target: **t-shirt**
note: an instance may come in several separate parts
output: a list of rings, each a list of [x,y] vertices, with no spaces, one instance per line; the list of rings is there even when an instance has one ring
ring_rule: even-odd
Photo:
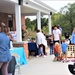
[[[68,44],[64,43],[61,44],[62,50],[62,51],[66,51]]]
[[[60,26],[59,29],[61,32],[62,34],[62,28]]]
[[[10,33],[15,41],[16,39],[17,41],[17,35],[16,31],[11,31]]]
[[[60,40],[60,36],[58,36],[62,33],[61,32],[58,28],[57,30],[53,30],[54,40],[55,41]]]
[[[53,45],[54,43],[54,41],[50,39],[50,45]]]

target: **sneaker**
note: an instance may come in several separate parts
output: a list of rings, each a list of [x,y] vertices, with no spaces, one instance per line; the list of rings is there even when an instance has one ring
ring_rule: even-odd
[[[35,56],[38,58],[39,56],[40,55]]]
[[[57,62],[57,60],[53,60],[53,62]]]
[[[48,57],[45,55],[43,55],[43,57]]]

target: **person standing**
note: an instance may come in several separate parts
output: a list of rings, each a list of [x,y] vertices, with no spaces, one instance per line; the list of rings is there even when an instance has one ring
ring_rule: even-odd
[[[17,41],[15,40],[14,39],[10,32],[10,28],[8,26],[7,29],[7,35],[9,36],[10,40],[10,41],[15,42]]]
[[[53,32],[54,44],[56,43],[54,42],[60,42],[61,32],[57,27],[55,24]]]
[[[46,38],[42,32],[38,29],[36,35],[36,43],[39,49],[38,53],[39,51],[39,56],[42,56],[40,55],[45,56],[44,53],[43,48],[43,44],[46,48],[47,47],[47,43]]]
[[[62,29],[58,23],[57,29],[58,28],[61,32],[62,35]]]
[[[9,62],[12,58],[12,57],[9,50],[10,46],[10,39],[7,35],[6,32],[7,34],[7,28],[5,24],[1,22],[0,25],[1,29],[0,34],[0,67],[2,74],[3,75],[8,75],[8,66]]]
[[[72,33],[71,42],[71,44],[75,44],[75,27]]]
[[[53,48],[54,42],[53,37],[54,36],[50,35],[49,44],[50,42],[50,55],[54,54],[54,49]]]
[[[65,39],[69,39],[70,33],[67,31],[64,33]]]

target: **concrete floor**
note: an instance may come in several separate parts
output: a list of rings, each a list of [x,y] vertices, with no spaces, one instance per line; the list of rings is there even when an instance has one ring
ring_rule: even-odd
[[[39,58],[32,56],[31,55],[29,59],[28,60],[28,64],[26,65],[22,65],[21,68],[21,75],[73,75],[69,72],[68,68],[68,64],[71,64],[69,63],[73,64],[73,62],[66,63],[58,62],[53,62],[54,55],[49,55],[46,57],[37,57]],[[15,73],[15,75],[16,75],[16,74]]]

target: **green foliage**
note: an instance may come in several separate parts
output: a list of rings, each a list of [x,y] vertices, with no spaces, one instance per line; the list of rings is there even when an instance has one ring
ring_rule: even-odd
[[[26,23],[26,28],[29,29],[30,27],[31,31],[34,31],[36,26],[36,25],[35,21],[32,21],[28,18],[27,17],[25,21]]]
[[[32,21],[28,18],[27,17],[25,21],[26,23],[26,27],[29,32],[33,31],[34,32],[37,28],[37,19],[36,19]],[[42,31],[45,31],[43,32],[48,33],[48,19],[44,18],[41,18],[41,25]]]
[[[59,24],[63,31],[63,36],[66,31],[70,32],[70,35],[72,33],[73,29],[75,26],[75,3],[73,4],[69,4],[65,6],[60,9],[60,12],[53,14],[51,18],[53,18],[51,20],[53,21],[51,22],[53,26],[54,25],[58,25]],[[35,32],[35,31],[37,28],[37,19],[36,19],[32,21],[28,18],[24,21],[26,22],[26,26],[29,32],[32,32],[30,31],[34,32]],[[42,17],[41,20],[41,25],[42,31],[46,34],[48,34],[49,30],[48,29],[48,19]]]
[[[52,17],[52,25],[59,24],[60,22],[60,20],[62,16],[60,13],[56,13],[58,14],[53,14]],[[60,19],[59,20],[59,18],[60,18]]]
[[[48,26],[43,26],[42,30],[44,34],[48,34],[49,30],[48,31]]]
[[[41,18],[41,28],[43,28],[43,27],[48,25],[47,22],[48,24],[48,19],[44,18]]]
[[[75,3],[73,4],[69,4],[66,6],[62,7],[59,13],[55,14],[52,15],[52,25],[57,24],[55,25],[59,24],[62,28],[63,30],[63,34],[64,36],[64,32],[68,31],[69,33],[70,31],[70,35],[72,33],[73,29],[75,26]]]

